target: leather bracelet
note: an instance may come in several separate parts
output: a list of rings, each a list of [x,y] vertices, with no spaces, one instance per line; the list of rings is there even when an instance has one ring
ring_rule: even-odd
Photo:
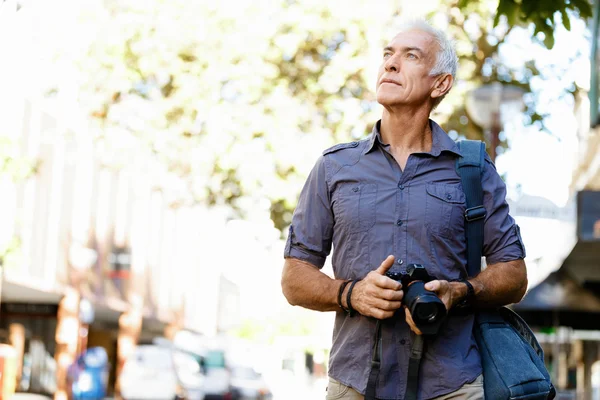
[[[347,297],[348,316],[352,317],[356,314],[356,310],[352,307],[351,300],[351,295],[354,287],[359,280],[360,279],[357,279],[353,280],[348,291],[347,296]]]
[[[342,299],[342,295],[344,290],[349,283],[353,281],[350,280],[343,281],[339,288],[337,299],[337,303],[338,305],[344,312],[349,313],[349,309],[343,306],[341,301]]]
[[[467,288],[467,292],[464,298],[463,297],[463,302],[465,306],[469,307],[473,305],[474,293],[474,289],[471,283],[466,279],[460,281],[465,284],[466,284]]]
[[[468,280],[463,278],[455,279],[449,281],[451,282],[456,282],[463,283],[467,286],[467,291],[464,297],[456,304],[454,308],[459,309],[466,310],[470,310],[474,304],[472,304],[474,297],[474,289],[472,285]]]

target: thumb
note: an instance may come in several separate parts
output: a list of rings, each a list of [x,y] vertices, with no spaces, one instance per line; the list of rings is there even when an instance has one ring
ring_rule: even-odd
[[[439,280],[434,280],[425,284],[424,287],[426,290],[436,292],[440,289],[441,285],[441,284]]]
[[[383,275],[390,269],[394,262],[395,258],[393,255],[389,255],[381,264],[376,270],[375,272],[379,273],[377,274]]]

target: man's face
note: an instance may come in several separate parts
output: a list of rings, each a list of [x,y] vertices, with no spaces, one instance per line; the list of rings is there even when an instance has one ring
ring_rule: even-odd
[[[409,30],[399,34],[384,48],[382,63],[379,70],[376,89],[377,101],[384,106],[409,105],[419,106],[429,101],[437,76],[430,76],[430,72],[435,63],[439,46],[432,35],[420,30]]]

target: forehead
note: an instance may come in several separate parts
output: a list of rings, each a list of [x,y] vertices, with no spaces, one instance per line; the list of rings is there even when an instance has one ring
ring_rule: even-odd
[[[439,48],[439,45],[434,37],[431,33],[417,29],[410,29],[410,30],[399,32],[387,45],[395,49],[408,48],[413,48],[415,47],[420,49],[427,54],[435,54]]]

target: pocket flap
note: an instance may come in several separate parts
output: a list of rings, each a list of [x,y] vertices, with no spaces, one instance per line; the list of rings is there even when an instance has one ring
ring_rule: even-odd
[[[439,184],[427,184],[426,190],[428,194],[437,198],[445,202],[450,203],[462,204],[465,202],[465,198],[464,194],[461,189],[451,185],[443,184]]]
[[[352,183],[348,182],[349,183],[344,183],[339,185],[339,189],[337,191],[340,195],[347,196],[357,196],[361,194],[372,193],[377,193],[377,184],[356,183]]]

